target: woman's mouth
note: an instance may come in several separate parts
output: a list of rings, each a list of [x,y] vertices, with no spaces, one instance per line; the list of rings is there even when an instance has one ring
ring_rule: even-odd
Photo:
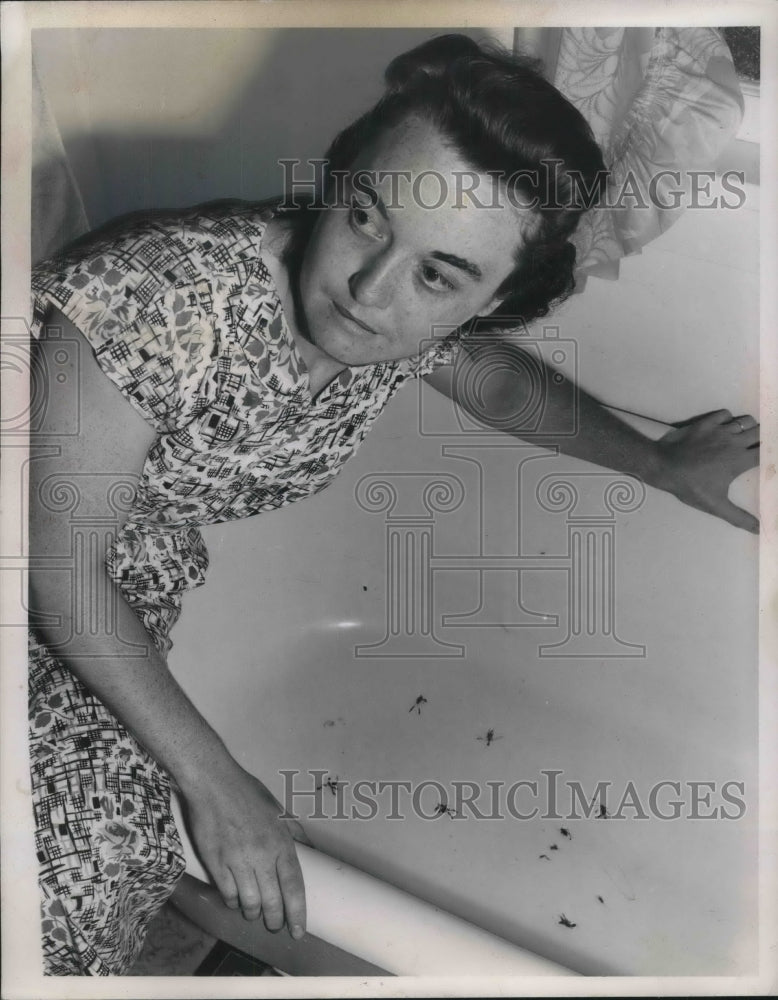
[[[334,308],[340,315],[349,320],[366,331],[373,335],[378,335],[378,332],[352,315],[348,310],[341,306],[334,300],[332,300]]]

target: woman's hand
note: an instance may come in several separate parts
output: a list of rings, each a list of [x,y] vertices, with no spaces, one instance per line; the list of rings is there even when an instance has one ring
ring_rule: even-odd
[[[735,417],[727,410],[719,410],[678,424],[655,443],[659,460],[658,471],[650,484],[673,494],[684,503],[722,518],[735,526],[758,533],[760,524],[754,516],[731,502],[728,497],[729,484],[741,474],[759,464],[759,425],[751,415]]]
[[[182,789],[188,810],[189,826],[201,858],[228,907],[242,910],[246,919],[253,920],[262,915],[268,931],[278,931],[286,924],[293,938],[303,937],[306,924],[306,909],[303,879],[294,844],[295,839],[310,845],[301,825],[295,820],[279,819],[284,809],[263,784],[243,769],[231,757],[219,764],[218,773],[200,776],[195,791]]]
[[[113,483],[137,485],[146,456],[156,434],[100,369],[88,342],[70,321],[55,309],[35,348],[40,371],[67,375],[63,388],[46,394],[45,418],[31,433],[31,448],[38,456],[30,465],[29,607],[43,615],[38,633],[72,671],[115,715],[177,783],[188,807],[194,839],[202,858],[228,905],[241,908],[249,919],[263,914],[268,930],[278,930],[286,923],[294,937],[303,936],[306,920],[304,886],[292,838],[308,841],[298,822],[278,819],[283,809],[262,783],[240,768],[178,684],[135,613],[109,575],[104,564],[107,532],[99,532],[89,559],[73,565],[71,573],[52,572],[46,560],[67,558],[74,545],[71,506],[49,498],[46,483],[63,481],[62,493],[75,496],[87,511],[103,511],[107,488]],[[63,334],[79,346],[66,366],[59,361]],[[89,609],[88,627],[73,615],[76,607]],[[79,415],[79,434],[67,433],[74,409]],[[111,524],[118,532],[127,516],[121,512]]]
[[[651,486],[672,493],[685,503],[757,534],[759,520],[730,501],[727,494],[732,480],[759,463],[759,427],[752,416],[733,417],[729,411],[721,410],[680,423],[658,440],[651,439],[611,413],[608,406],[586,392],[567,375],[542,361],[538,384],[543,387],[540,398],[525,375],[538,367],[534,354],[496,337],[500,352],[500,364],[496,366],[489,343],[477,340],[457,355],[456,366],[445,366],[423,377],[428,384],[456,402],[479,423],[511,434],[519,439],[606,468],[635,476]],[[536,402],[542,402],[542,417],[529,428],[523,422],[537,409]],[[463,390],[478,383],[484,391],[478,395]],[[499,366],[501,378],[490,377]]]

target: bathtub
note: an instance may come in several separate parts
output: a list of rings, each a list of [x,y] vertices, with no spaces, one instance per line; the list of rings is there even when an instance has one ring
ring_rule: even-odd
[[[189,875],[177,901],[203,925],[291,974],[568,976],[746,976],[757,969],[757,539],[622,476],[463,424],[449,402],[427,387],[407,385],[332,486],[319,496],[260,518],[202,530],[212,559],[205,588],[188,595],[174,637],[170,668],[240,762],[284,801],[290,776],[306,792],[321,783],[324,819],[301,818],[317,850],[299,849],[308,887],[310,940],[299,946],[238,919],[219,903],[180,819]],[[639,256],[624,261],[618,283],[595,281],[531,334],[539,350],[563,352],[555,363],[608,402],[670,421],[726,406],[736,413],[758,413],[758,188],[749,183],[746,203],[737,212],[690,212]],[[138,104],[144,115],[160,92],[157,73],[169,65],[141,30],[124,34],[122,44],[100,31],[68,40],[54,30],[37,34],[39,64],[92,224],[136,207],[275,192],[279,179],[252,154],[265,122],[253,127],[230,93],[207,107],[206,138],[189,129],[202,112],[126,122],[126,94],[146,84],[155,98]],[[241,69],[246,109],[283,67],[294,77],[298,65],[280,48],[266,64],[247,31],[240,31],[229,44],[246,46],[240,61],[223,37],[213,51]],[[370,821],[348,815],[350,790],[359,781],[404,782],[425,795],[395,820],[384,802]],[[338,123],[298,113],[282,123],[289,149],[318,156]],[[490,789],[497,789],[499,818],[478,818],[455,798],[455,783],[471,782],[488,814]],[[346,122],[364,107],[368,95],[347,76],[344,94],[325,91]],[[74,80],[89,69],[100,84],[84,90],[97,143],[85,132]],[[366,81],[387,54],[343,41]],[[215,93],[203,66],[222,67],[180,45],[177,66],[197,67],[195,82]],[[757,511],[757,477],[752,472],[733,485],[732,500]],[[596,803],[590,815],[571,816],[571,787]],[[210,135],[226,135],[242,155],[228,158]],[[625,417],[654,438],[659,425]],[[183,161],[200,163],[198,171],[180,172]]]
[[[513,968],[527,974],[735,976],[756,973],[758,539],[632,479],[500,434],[486,434],[428,386],[407,385],[333,484],[321,494],[281,511],[203,531],[212,558],[207,584],[187,598],[170,659],[171,669],[243,766],[260,777],[283,803],[292,791],[318,792],[320,818],[310,818],[314,795],[292,798],[317,851],[299,850],[312,884],[311,932],[325,938],[330,918],[336,947],[349,952],[348,929],[326,901],[345,898],[345,922],[354,926],[354,954],[381,971],[410,974]],[[626,260],[618,283],[594,282],[531,332],[531,342],[607,402],[670,421],[726,406],[734,413],[757,412],[755,259],[742,252],[736,268],[722,256],[722,226],[745,248],[756,210],[736,218],[685,218],[637,258]],[[396,782],[399,819],[384,794],[371,820],[354,815],[354,790],[357,782]],[[452,921],[409,949],[388,927],[408,904],[408,927],[424,926],[423,907]],[[758,476],[751,471],[734,483],[730,498],[756,513]],[[189,897],[212,930],[228,912],[194,885]],[[361,873],[409,896],[383,900],[359,882]],[[456,787],[476,789],[480,817],[456,797]],[[435,948],[449,933],[462,935],[461,952]],[[653,438],[663,429],[639,418],[624,418]],[[207,878],[187,840],[189,873]]]

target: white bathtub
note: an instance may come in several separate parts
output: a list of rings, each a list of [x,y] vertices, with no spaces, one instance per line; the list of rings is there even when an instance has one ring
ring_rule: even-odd
[[[535,491],[542,478],[557,474],[593,491],[623,477],[580,478],[603,470],[567,458],[537,457],[524,466],[520,523],[517,511],[518,458],[536,455],[503,437],[480,442],[461,431],[448,403],[432,391],[407,385],[334,485],[318,497],[261,518],[204,530],[212,558],[207,585],[186,598],[170,666],[240,761],[283,797],[281,770],[324,771],[323,779],[435,781],[514,782],[558,769],[560,784],[612,782],[607,805],[612,812],[631,780],[642,798],[657,780],[681,781],[688,807],[688,782],[743,782],[746,813],[740,820],[501,819],[314,820],[305,824],[321,853],[354,866],[518,945],[509,959],[539,975],[552,971],[547,961],[582,974],[745,976],[756,968],[757,539],[652,490],[633,511],[569,508],[559,487],[544,510]],[[208,31],[207,59],[202,56],[203,33],[181,33],[172,48],[159,32],[49,32],[37,36],[38,68],[93,225],[130,209],[233,195],[255,198],[278,190],[278,154],[319,155],[334,132],[361,111],[380,87],[378,68],[418,39],[328,39],[327,116],[310,109],[307,92],[297,93],[300,60],[318,56],[315,37],[297,51],[288,39]],[[673,421],[724,406],[739,414],[758,411],[758,190],[749,185],[747,202],[738,212],[691,212],[637,258],[624,261],[618,283],[594,282],[555,317],[561,339],[577,341],[581,384],[618,405]],[[613,616],[589,623],[600,650],[543,650],[588,627],[570,620],[574,539],[588,539],[601,554],[612,538]],[[409,523],[395,520],[425,510],[368,511],[355,500],[359,482],[376,475],[396,485],[440,480],[465,492],[460,507]],[[432,588],[416,551],[399,550],[393,566],[414,568],[414,601],[392,605],[396,625],[410,630],[412,641],[355,657],[355,647],[380,644],[387,634],[388,538],[432,538]],[[352,899],[353,918],[389,946],[385,969],[408,972],[407,957],[366,905]],[[281,123],[256,112],[270,83],[290,99]],[[756,476],[742,477],[732,497],[756,511]],[[313,902],[311,925],[325,937],[331,909]],[[484,974],[494,970],[504,945],[492,940]],[[131,104],[125,97],[146,87],[152,98]],[[204,875],[187,841],[190,872]],[[407,576],[394,592],[401,600],[411,592]],[[302,859],[316,881],[320,859]],[[598,524],[572,523],[596,511]],[[487,470],[482,484],[473,457]],[[432,947],[414,960],[434,959]]]
[[[549,781],[544,772],[558,771],[559,818],[386,818],[387,803],[374,820],[332,819],[338,798],[324,786],[325,818],[304,823],[319,849],[571,971],[598,975],[747,975],[756,967],[757,538],[655,491],[607,490],[625,477],[498,436],[483,439],[461,430],[449,402],[426,387],[406,386],[334,485],[317,497],[259,518],[203,531],[213,559],[205,588],[187,597],[170,666],[238,759],[283,799],[283,771],[299,771],[295,787],[311,789],[319,781],[398,780],[440,782],[453,806],[452,781],[475,781],[486,812],[490,782]],[[735,412],[758,412],[753,351],[756,275],[720,262],[682,255],[705,223],[688,217],[641,257],[626,262],[619,283],[594,282],[556,317],[560,339],[577,339],[581,383],[611,402],[673,421],[725,405]],[[631,784],[646,811],[651,788],[662,780],[681,783],[682,818],[569,817],[569,781],[589,792],[609,781],[606,809],[614,813]],[[746,811],[740,818],[691,818],[692,782],[714,783],[709,800],[699,784],[697,815],[740,809],[721,798],[724,783]],[[736,482],[732,498],[756,512],[756,473]],[[384,929],[355,903],[354,919],[381,936]],[[429,812],[441,798],[430,784],[421,804]],[[670,787],[664,786],[656,807],[669,813]],[[526,788],[516,802],[527,813],[535,803]],[[553,486],[553,476],[575,485],[575,495]],[[591,603],[594,590],[613,602]],[[394,488],[397,503],[381,506]]]

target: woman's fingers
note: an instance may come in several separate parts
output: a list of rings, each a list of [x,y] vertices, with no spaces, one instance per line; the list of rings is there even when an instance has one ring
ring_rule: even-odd
[[[758,434],[759,426],[758,422],[751,414],[744,414],[732,417],[730,420],[724,422],[721,426],[734,435],[736,435],[740,438],[745,433],[753,434],[755,430]]]
[[[761,430],[759,425],[748,428],[737,433],[737,441],[746,447],[751,447],[755,444],[759,443]]]
[[[723,433],[725,442],[731,441],[744,449],[752,448],[760,442],[761,427],[752,415],[748,414],[732,417],[728,411],[722,410],[701,418],[696,424],[697,432],[712,442],[720,440]]]
[[[221,895],[225,905],[232,909],[237,909],[239,905],[239,895],[235,880],[229,869],[215,866],[209,866],[209,869],[218,890]]]
[[[229,758],[229,768],[216,774],[211,782],[200,786],[188,799],[190,828],[199,852],[226,904],[232,908],[240,907],[246,919],[253,920],[262,915],[269,931],[279,931],[286,923],[294,937],[302,937],[305,927],[305,895],[302,874],[295,852],[294,837],[305,843],[310,843],[301,825],[296,821],[281,821],[282,807],[262,783]]]
[[[249,920],[257,919],[263,910],[264,896],[260,889],[255,873],[250,867],[234,866],[231,870],[238,890],[240,908],[245,918]]]
[[[740,444],[739,436],[731,439],[731,443],[727,443],[725,448],[718,453],[722,472],[724,476],[721,482],[722,490],[726,491],[733,480],[752,468],[759,465],[760,459],[760,449],[758,439],[754,445]]]
[[[754,445],[738,449],[737,456],[737,470],[736,475],[740,475],[744,472],[759,465],[760,461],[760,446],[758,441]]]
[[[264,868],[253,868],[248,865],[232,863],[231,868],[214,867],[213,878],[226,905],[233,909],[240,908],[246,920],[254,920],[261,916],[269,932],[278,932],[286,924],[292,936],[298,938],[304,935],[306,923],[306,908],[303,876],[293,846],[288,850],[281,848],[275,862],[269,858]],[[301,826],[295,832],[308,841]]]
[[[693,418],[687,423],[693,424],[702,429],[713,428],[719,425],[727,423],[733,420],[733,416],[730,410],[724,409],[713,411],[698,418]]]
[[[727,499],[723,501],[721,508],[717,513],[724,519],[736,527],[742,528],[756,534],[759,534],[759,520],[752,515]]]
[[[277,862],[276,869],[279,883],[282,893],[287,926],[293,938],[298,939],[305,933],[307,914],[303,876],[295,852],[280,856]]]
[[[306,845],[313,848],[314,846],[301,824],[295,820],[286,820],[290,833],[293,839]]]
[[[277,932],[284,926],[284,903],[277,875],[275,869],[257,871],[256,878],[260,888],[262,903],[262,915],[265,925],[270,932]]]
[[[657,442],[657,450],[660,457],[660,470],[655,484],[673,494],[683,502],[725,520],[732,525],[756,533],[760,530],[758,518],[729,501],[728,490],[733,480],[758,464],[760,457],[759,442],[760,426],[752,415],[746,413],[734,418],[729,410],[718,410],[674,427]]]

